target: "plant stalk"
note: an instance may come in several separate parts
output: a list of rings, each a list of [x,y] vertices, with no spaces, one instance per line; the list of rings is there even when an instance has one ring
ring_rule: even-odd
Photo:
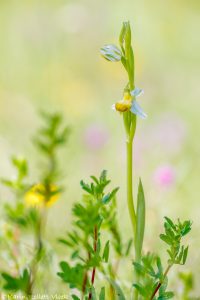
[[[42,257],[43,245],[43,241],[42,236],[44,229],[45,222],[46,216],[46,212],[44,208],[44,211],[40,212],[38,223],[35,230],[35,255],[30,266],[30,281],[28,285],[27,290],[26,292],[27,296],[31,297],[33,293],[33,289],[35,282],[37,274],[38,268],[39,263]]]
[[[94,252],[98,251],[97,250],[98,234],[98,230],[97,226],[95,226],[94,231]],[[93,287],[95,278],[96,271],[96,267],[93,267],[91,280],[91,284]],[[91,300],[92,298],[92,292],[90,292],[89,295],[88,300]]]
[[[168,266],[164,274],[163,279],[163,280],[159,282],[154,291],[152,294],[151,298],[149,299],[152,300],[153,300],[155,296],[159,290],[163,283],[168,273],[172,266],[171,264],[169,265]]]
[[[132,146],[133,142],[130,138],[127,142],[126,146],[127,148],[127,201],[130,218],[131,220],[134,237],[135,240],[136,228],[136,215],[135,210],[133,197],[132,178]]]

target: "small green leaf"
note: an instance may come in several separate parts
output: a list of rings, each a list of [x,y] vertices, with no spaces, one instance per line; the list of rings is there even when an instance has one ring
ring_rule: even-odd
[[[116,188],[112,191],[112,192],[108,194],[103,197],[102,202],[103,204],[107,204],[114,198],[116,194],[119,189],[118,187]]]
[[[109,257],[109,248],[110,250],[109,246],[109,242],[108,240],[104,248],[103,255],[103,259],[107,264]]]
[[[144,289],[141,285],[137,284],[133,284],[133,287],[138,290],[138,291],[144,298],[146,295],[146,293]]]
[[[105,287],[102,287],[99,295],[99,300],[106,300],[105,297]]]
[[[176,230],[176,227],[173,222],[170,218],[165,216],[166,217],[164,217],[167,222],[172,228],[174,230]]]
[[[6,273],[2,273],[2,276],[3,278],[6,282],[3,287],[5,290],[9,290],[14,291],[20,290],[20,284],[18,279],[13,277]]]
[[[117,298],[117,300],[126,300],[124,295],[119,285],[113,280],[109,278],[107,278],[107,279],[115,291]]]
[[[172,292],[167,292],[162,295],[158,297],[158,300],[165,300],[170,299],[174,297],[174,293]]]
[[[140,275],[145,275],[146,271],[145,267],[139,263],[135,262],[133,262],[134,267],[138,273],[142,274]]]
[[[159,257],[157,257],[156,261],[158,269],[158,273],[159,279],[161,279],[162,281],[163,277],[163,269],[161,261]]]
[[[160,239],[164,241],[166,243],[171,246],[171,239],[167,236],[163,234],[160,234]]]
[[[72,295],[72,299],[75,300],[80,300],[80,298],[75,295]]]
[[[119,37],[119,43],[122,49],[123,52],[124,50],[124,45],[123,47],[124,41],[126,30],[126,26],[124,21],[122,27]]]
[[[130,252],[131,247],[133,243],[133,239],[130,239],[128,242],[127,247],[125,252],[125,256],[128,256]]]
[[[136,231],[136,261],[140,261],[142,249],[144,236],[145,226],[145,201],[144,192],[141,180],[140,180],[138,189],[137,204],[137,213],[136,218],[137,216]]]
[[[94,182],[98,185],[99,183],[98,179],[94,176],[90,176],[91,178],[91,180],[92,178]]]
[[[182,261],[183,265],[185,264],[187,259],[189,246],[188,246],[184,249],[183,258],[183,263]]]
[[[90,289],[92,296],[92,300],[97,300],[95,288],[92,286]]]
[[[87,191],[89,194],[92,194],[92,192],[90,187],[87,183],[86,185],[82,179],[80,182],[80,184],[83,190]]]
[[[24,269],[22,275],[19,276],[21,277],[13,277],[11,276],[7,273],[2,273],[2,276],[6,282],[4,285],[4,289],[6,290],[15,291],[23,291],[23,292],[27,290],[27,287],[29,283],[30,277],[29,273],[27,269]]]

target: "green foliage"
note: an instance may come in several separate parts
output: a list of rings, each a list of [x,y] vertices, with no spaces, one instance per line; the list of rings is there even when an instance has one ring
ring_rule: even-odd
[[[20,291],[18,290],[25,292],[27,291],[30,280],[30,275],[28,270],[26,269],[24,269],[22,274],[18,277],[14,277],[10,275],[7,273],[2,273],[2,277],[4,278],[5,282],[4,286],[2,287],[6,290],[13,291]]]
[[[58,155],[59,149],[65,145],[67,141],[69,136],[70,130],[68,126],[63,125],[63,119],[61,115],[56,113],[52,114],[43,112],[41,115],[44,121],[44,125],[38,130],[33,140],[34,143],[40,152],[44,156],[45,160],[40,164],[44,166],[41,176],[41,181],[46,187],[46,191],[49,191],[48,187],[58,179],[60,175],[60,172],[58,162]]]
[[[14,179],[2,179],[1,182],[10,189],[14,196],[12,202],[4,204],[4,215],[9,225],[9,230],[3,230],[1,238],[1,244],[7,253],[8,259],[13,263],[14,267],[11,274],[9,269],[2,272],[2,278],[5,283],[3,287],[5,290],[20,291],[27,295],[31,295],[33,290],[37,275],[38,264],[45,261],[48,254],[47,248],[43,239],[43,234],[45,223],[45,215],[46,203],[57,194],[61,192],[61,188],[57,184],[59,172],[58,161],[58,149],[66,143],[69,131],[68,127],[63,127],[62,122],[62,117],[58,114],[42,114],[45,124],[38,131],[34,141],[44,162],[45,163],[41,163],[42,169],[42,175],[39,175],[37,184],[28,182],[29,171],[27,161],[23,158],[14,156],[11,161],[16,171],[16,175]],[[45,202],[44,208],[40,209],[35,206],[28,206],[25,200],[26,196],[34,186],[41,186],[41,189],[35,188],[34,193],[42,195]],[[21,247],[21,240],[28,234],[31,241],[27,246],[27,250]],[[26,259],[26,269],[20,261],[24,261],[24,255]],[[18,255],[13,251],[16,247]],[[51,187],[52,185],[57,187],[52,190]],[[13,277],[13,271],[16,275]]]
[[[71,288],[73,289],[74,287],[80,289],[81,291],[83,281],[84,273],[85,275],[85,270],[84,265],[78,264],[77,263],[74,267],[70,267],[68,263],[66,262],[61,262],[60,264],[61,272],[58,273],[58,276],[60,276],[64,282],[68,283],[70,287]]]
[[[34,141],[38,147],[45,155],[54,156],[57,149],[59,147],[65,144],[67,141],[69,133],[69,127],[65,126],[64,128],[60,127],[62,126],[63,119],[61,115],[56,113],[52,114],[44,113],[44,112],[41,114],[43,118],[45,123],[44,126],[39,129],[35,138],[34,137]]]
[[[193,300],[198,299],[193,297],[192,298],[191,294],[194,288],[194,277],[192,273],[190,272],[180,272],[178,275],[179,278],[182,284],[183,288],[182,287],[181,292],[180,299],[183,300]]]
[[[150,254],[142,255],[145,226],[145,198],[141,179],[138,186],[137,209],[135,211],[132,188],[132,145],[136,128],[136,116],[147,117],[135,99],[142,94],[142,90],[135,87],[134,60],[134,55],[131,43],[131,30],[129,22],[124,22],[119,37],[119,47],[112,44],[101,47],[101,54],[106,60],[114,62],[121,61],[128,78],[123,93],[123,99],[115,104],[116,110],[123,113],[124,124],[127,136],[127,201],[134,233],[134,237],[124,244],[119,226],[117,220],[116,194],[119,188],[111,189],[108,193],[106,190],[111,181],[107,177],[107,172],[103,171],[99,177],[91,176],[91,183],[80,182],[84,194],[81,202],[75,203],[72,211],[73,217],[72,228],[65,237],[58,240],[67,248],[67,256],[70,252],[70,262],[64,261],[59,262],[60,270],[57,274],[62,281],[71,289],[70,293],[73,300],[123,300],[127,298],[121,287],[117,273],[120,260],[129,255],[132,244],[134,242],[135,258],[134,262],[135,276],[135,283],[133,284],[134,300],[164,300],[174,298],[174,293],[168,290],[168,273],[174,264],[184,265],[187,259],[188,251],[188,246],[183,245],[183,238],[191,231],[191,221],[173,223],[171,219],[165,216],[164,231],[159,237],[168,245],[167,252],[169,256],[166,269],[159,256]],[[5,205],[4,214],[9,224],[0,238],[1,246],[6,247],[8,259],[12,261],[13,268],[11,272],[5,265],[5,270],[1,272],[4,290],[15,292],[20,295],[32,296],[37,280],[38,270],[47,271],[48,266],[41,263],[46,259],[48,252],[43,235],[46,219],[46,210],[52,199],[63,191],[60,181],[62,175],[59,164],[59,149],[65,145],[69,135],[69,128],[63,125],[63,117],[59,114],[52,114],[42,113],[44,124],[37,132],[33,140],[41,156],[40,171],[37,182],[28,182],[29,169],[27,161],[20,157],[12,157],[12,163],[16,171],[16,177],[12,180],[4,178],[0,181],[14,193],[14,202]],[[19,260],[21,240],[25,228],[30,240],[29,250],[25,251],[26,265]],[[184,285],[183,300],[191,300],[190,293],[193,286],[192,276],[179,275]],[[27,207],[23,201],[28,192],[34,196],[42,202],[42,206]],[[97,273],[101,274],[106,281],[102,288],[102,282],[97,282]],[[105,290],[109,285],[109,293]]]
[[[75,203],[72,211],[74,217],[73,226],[73,230],[67,234],[67,237],[59,241],[72,249],[72,253],[71,257],[73,261],[73,266],[69,266],[69,264],[65,262],[60,262],[61,271],[58,275],[63,281],[68,283],[71,288],[75,287],[80,290],[83,295],[90,293],[94,293],[93,288],[93,282],[89,278],[90,271],[96,272],[96,268],[102,268],[103,263],[108,263],[110,248],[110,241],[108,240],[102,248],[103,243],[101,237],[102,227],[106,224],[109,208],[111,206],[117,192],[118,188],[113,189],[111,192],[106,193],[105,189],[111,181],[107,179],[107,172],[103,171],[98,178],[94,176],[91,176],[92,182],[89,184],[82,181],[80,183],[83,190],[87,194],[83,196],[82,203]],[[103,289],[100,294],[101,299],[103,299],[104,291]],[[80,275],[75,276],[76,272]]]
[[[8,179],[1,179],[2,184],[12,189],[13,189],[14,192],[23,192],[27,187],[27,183],[26,185],[25,180],[28,174],[28,164],[25,158],[13,156],[11,159],[11,161],[17,172],[16,176],[17,177],[12,180]]]
[[[11,203],[6,203],[4,206],[4,213],[8,221],[15,225],[24,229],[28,227],[35,226],[38,219],[38,212],[33,209],[27,209],[23,200],[25,194],[31,185],[28,182],[28,165],[27,161],[23,158],[14,156],[11,160],[11,162],[14,167],[16,171],[16,175],[13,180],[5,179],[1,180],[2,184],[9,188],[14,195],[15,200]]]
[[[167,217],[165,217],[164,227],[165,231],[165,234],[161,234],[160,237],[170,248],[166,250],[169,256],[168,265],[165,271],[159,257],[156,257],[150,254],[143,256],[140,263],[134,261],[134,266],[136,270],[140,275],[142,279],[141,283],[137,283],[133,285],[138,291],[141,296],[144,299],[154,300],[169,299],[173,298],[173,292],[167,291],[168,279],[167,275],[169,271],[174,264],[178,264],[182,265],[185,264],[187,258],[188,248],[182,245],[182,239],[185,235],[189,233],[191,229],[191,221],[186,221],[182,223],[178,220],[177,224]]]
[[[156,288],[161,281],[163,283],[162,284],[159,289],[159,294],[158,298],[154,297],[153,299],[169,299],[173,297],[173,293],[167,290],[168,279],[163,270],[163,266],[159,257],[155,257],[155,256],[149,253],[147,255],[142,257],[141,262],[142,263],[138,263],[134,262],[134,266],[137,271],[140,275],[142,279],[141,282],[133,285],[138,291],[142,298],[143,299],[151,299],[151,295]]]
[[[192,221],[186,221],[182,223],[178,220],[177,224],[174,224],[172,220],[167,217],[165,217],[165,224],[164,222],[165,233],[160,235],[160,238],[170,247],[167,250],[169,257],[168,263],[172,265],[173,264],[180,264],[184,265],[186,261],[188,253],[188,246],[186,247],[182,245],[181,244],[182,238],[187,234],[190,232],[192,223],[190,222]]]

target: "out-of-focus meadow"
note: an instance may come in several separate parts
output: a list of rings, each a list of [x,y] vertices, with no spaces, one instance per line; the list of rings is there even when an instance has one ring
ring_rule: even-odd
[[[62,199],[50,209],[46,235],[56,248],[62,252],[56,242],[56,237],[66,231],[71,221],[70,212],[73,202],[79,200],[81,196],[79,185],[80,179],[86,179],[93,174],[99,174],[102,169],[107,169],[114,186],[121,186],[118,196],[119,218],[124,236],[130,237],[131,233],[125,196],[125,140],[122,120],[119,114],[111,110],[112,104],[121,98],[126,78],[120,64],[108,63],[100,57],[99,49],[104,43],[116,43],[123,20],[130,20],[133,30],[133,40],[136,63],[136,85],[144,89],[145,93],[140,100],[144,109],[148,114],[146,121],[138,120],[137,136],[134,148],[134,185],[138,183],[139,176],[143,178],[147,204],[147,228],[145,238],[145,250],[163,249],[158,236],[162,228],[163,217],[167,215],[173,218],[184,218],[193,220],[193,228],[190,238],[190,254],[186,269],[193,271],[198,283],[200,270],[200,257],[199,253],[200,241],[199,233],[200,221],[199,187],[200,167],[199,119],[200,105],[199,71],[200,67],[200,40],[198,36],[200,5],[199,0],[153,1],[144,0],[136,1],[95,1],[89,0],[75,1],[51,0],[41,1],[33,0],[9,1],[1,0],[0,5],[0,172],[1,177],[12,176],[13,170],[10,164],[10,156],[14,154],[23,154],[29,162],[32,170],[30,176],[34,180],[39,166],[37,156],[30,139],[39,125],[38,111],[42,110],[47,112],[62,111],[67,124],[72,128],[67,148],[59,154],[64,176],[63,183],[66,189]],[[4,187],[0,189],[1,203],[9,200],[9,195]]]

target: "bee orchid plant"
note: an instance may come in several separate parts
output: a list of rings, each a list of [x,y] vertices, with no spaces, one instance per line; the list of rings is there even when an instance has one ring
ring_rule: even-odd
[[[131,28],[129,22],[124,22],[120,33],[118,46],[111,44],[103,46],[100,51],[103,58],[112,63],[120,63],[127,75],[127,83],[122,92],[122,99],[113,104],[112,108],[116,111],[123,120],[126,138],[126,172],[127,206],[130,218],[131,238],[122,234],[118,221],[117,206],[117,194],[119,187],[111,187],[111,182],[105,170],[101,172],[99,176],[92,175],[89,182],[81,181],[80,185],[83,192],[81,200],[74,203],[72,210],[72,223],[70,229],[65,233],[59,233],[57,241],[63,246],[64,256],[60,261],[51,284],[49,279],[44,294],[50,293],[52,283],[58,291],[61,283],[66,293],[67,299],[82,300],[161,300],[174,298],[174,293],[168,289],[168,276],[171,269],[176,265],[184,265],[187,259],[188,249],[184,242],[185,237],[191,230],[191,220],[173,222],[169,217],[165,217],[163,233],[160,234],[160,239],[165,243],[168,257],[167,262],[163,262],[158,254],[144,252],[143,247],[145,224],[149,222],[146,218],[146,201],[142,182],[140,178],[136,195],[136,186],[133,182],[133,143],[135,135],[137,122],[147,117],[140,104],[138,98],[143,94],[143,90],[135,86],[135,61],[131,38]],[[13,163],[18,173],[14,180],[2,179],[2,183],[14,192],[15,204],[6,204],[4,208],[4,215],[7,225],[0,237],[1,247],[8,258],[3,265],[0,284],[3,292],[2,296],[12,292],[12,295],[22,295],[31,298],[37,292],[39,277],[43,285],[52,262],[47,260],[48,254],[44,232],[46,222],[47,208],[52,206],[59,198],[62,191],[59,181],[60,177],[58,156],[58,149],[66,143],[69,131],[68,127],[62,127],[62,118],[59,114],[51,115],[44,114],[45,125],[41,127],[34,139],[35,144],[44,160],[41,166],[42,173],[38,180],[31,184],[27,182],[28,166],[26,160],[19,158],[13,158]],[[120,267],[126,260],[129,264],[132,275],[126,285]],[[182,275],[181,279],[185,283],[184,298],[191,292],[191,277]],[[23,237],[27,238],[28,231],[28,239],[32,241],[32,246],[24,252],[25,262],[22,253],[22,247]],[[8,261],[12,261],[12,267],[10,270],[7,265]],[[40,273],[46,271],[46,276],[40,277]]]

